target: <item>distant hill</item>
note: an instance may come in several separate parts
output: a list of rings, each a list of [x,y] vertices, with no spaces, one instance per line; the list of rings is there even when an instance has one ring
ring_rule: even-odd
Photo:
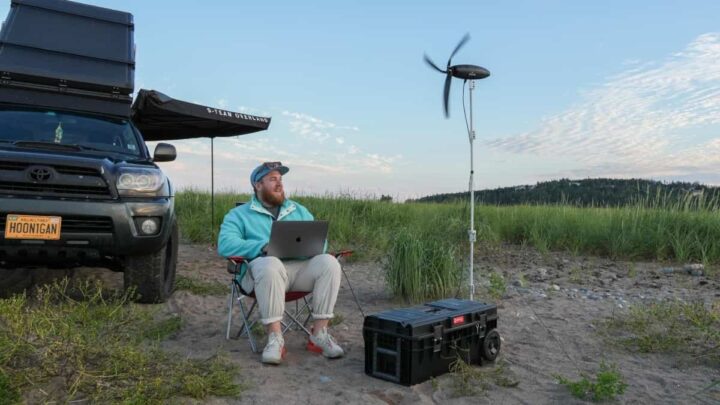
[[[494,205],[539,204],[556,204],[561,203],[582,206],[619,206],[633,203],[639,200],[655,202],[672,203],[679,201],[686,201],[690,198],[711,202],[716,206],[720,195],[720,187],[702,185],[698,183],[676,182],[671,183],[640,179],[617,179],[599,178],[578,180],[563,179],[544,182],[539,182],[534,185],[525,185],[475,191],[476,201]],[[464,192],[432,195],[409,201],[414,202],[447,202],[469,199],[469,192]]]

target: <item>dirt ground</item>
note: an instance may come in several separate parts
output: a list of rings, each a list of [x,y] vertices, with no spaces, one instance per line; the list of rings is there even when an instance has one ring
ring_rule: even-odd
[[[489,282],[481,276],[489,271],[501,272],[507,281],[507,292],[497,302],[499,316],[498,329],[504,339],[501,353],[495,364],[484,365],[481,369],[492,369],[502,364],[506,376],[519,382],[515,387],[502,387],[491,383],[482,393],[472,396],[459,396],[451,373],[408,388],[367,376],[364,372],[363,320],[344,279],[335,310],[343,319],[331,332],[348,353],[343,359],[327,360],[304,350],[305,339],[300,331],[286,334],[287,357],[281,366],[265,366],[260,363],[260,355],[251,352],[247,339],[225,340],[227,296],[200,296],[178,290],[162,309],[182,317],[183,327],[179,333],[163,344],[164,348],[192,358],[205,358],[222,353],[241,368],[239,381],[246,387],[240,399],[214,398],[206,403],[347,404],[505,404],[584,403],[570,395],[566,387],[558,384],[555,375],[576,379],[582,373],[595,375],[601,361],[615,364],[629,386],[617,402],[627,404],[720,404],[720,370],[675,355],[631,353],[607,344],[599,335],[593,322],[625,309],[630,305],[666,299],[701,300],[712,303],[720,302],[720,283],[717,276],[690,274],[679,270],[683,265],[658,263],[620,262],[597,258],[553,253],[542,255],[532,250],[518,247],[484,249],[476,259],[478,292],[476,300],[494,302],[484,291]],[[393,300],[386,290],[381,264],[367,262],[350,262],[343,266],[366,314],[409,306]],[[178,261],[178,275],[223,283],[229,282],[224,261],[205,245],[181,245]],[[108,282],[119,283],[122,275],[109,273]]]

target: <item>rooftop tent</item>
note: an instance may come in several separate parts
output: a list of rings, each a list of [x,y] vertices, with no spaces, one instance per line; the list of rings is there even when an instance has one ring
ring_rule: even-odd
[[[0,82],[0,103],[66,110],[128,118],[132,101],[130,95],[134,90],[134,76],[135,64],[133,16],[129,13],[63,0],[11,0],[9,13],[0,30],[0,70],[2,78]]]
[[[214,138],[242,135],[265,130],[269,127],[271,118],[228,111],[177,100],[157,91],[141,89],[138,94],[132,107],[132,121],[142,133],[145,141],[158,141],[188,139],[203,137],[209,137],[211,141],[211,241],[214,237]]]

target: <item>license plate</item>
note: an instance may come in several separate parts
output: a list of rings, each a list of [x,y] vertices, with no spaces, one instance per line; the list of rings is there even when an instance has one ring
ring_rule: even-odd
[[[61,228],[61,217],[55,216],[44,216],[24,215],[8,214],[6,219],[5,230],[5,239],[29,239],[52,240],[59,240]]]

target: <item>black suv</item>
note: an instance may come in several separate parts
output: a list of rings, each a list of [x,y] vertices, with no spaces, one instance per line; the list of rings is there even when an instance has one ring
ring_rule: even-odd
[[[154,162],[175,160],[174,146],[160,143],[151,156],[139,131],[132,121],[135,55],[133,17],[129,13],[61,0],[12,0],[10,11],[0,33],[0,295],[7,295],[32,284],[32,266],[71,268],[83,265],[104,267],[124,272],[125,287],[135,287],[142,302],[162,302],[171,294],[174,283],[178,240],[178,227],[174,207],[172,185]]]
[[[164,301],[171,292],[174,280],[178,241],[178,228],[174,209],[172,185],[154,162],[175,160],[175,149],[169,144],[159,144],[151,157],[139,132],[129,120],[44,109],[35,109],[0,106],[0,268],[0,290],[10,291],[30,284],[31,273],[21,266],[32,264],[67,267],[79,265],[102,266],[124,272],[125,285],[135,287],[143,302]]]
[[[83,265],[101,266],[124,272],[125,287],[135,287],[142,302],[162,302],[171,294],[174,283],[178,241],[178,227],[174,207],[174,189],[155,162],[175,160],[176,152],[172,144],[158,143],[151,157],[144,141],[240,135],[267,129],[271,119],[211,108],[174,99],[153,90],[139,90],[133,102],[135,56],[133,16],[128,13],[62,0],[11,0],[11,9],[0,33],[0,296],[28,286],[33,281],[27,266],[40,265],[67,268]]]

